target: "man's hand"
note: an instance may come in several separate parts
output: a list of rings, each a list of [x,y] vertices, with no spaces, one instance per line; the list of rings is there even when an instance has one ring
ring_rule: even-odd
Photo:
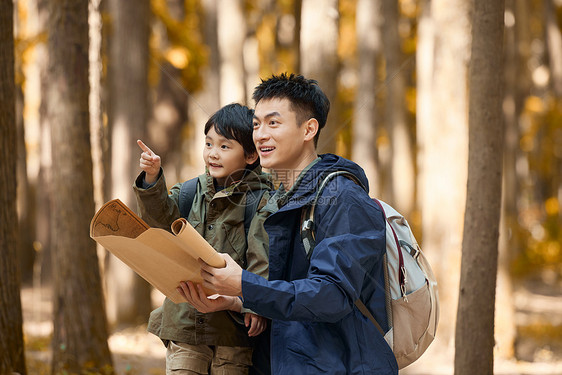
[[[185,282],[181,282],[177,289],[186,301],[196,308],[199,312],[206,313],[228,310],[240,312],[242,307],[242,302],[238,297],[217,295],[207,296],[204,291],[201,285],[194,284],[190,281]],[[251,313],[245,313],[244,319],[246,327],[249,327],[248,333],[249,337],[254,337],[262,333],[267,328],[267,319],[261,316]]]
[[[199,260],[201,267],[201,275],[203,279],[203,286],[208,289],[215,290],[218,294],[230,296],[242,296],[242,289],[241,285],[242,273],[242,268],[227,254],[222,253],[220,254],[225,260],[227,265],[223,268],[215,268],[209,265],[200,259]]]
[[[161,163],[161,158],[157,155],[140,140],[137,140],[137,143],[143,152],[141,153],[140,162],[140,167],[146,174],[145,178],[145,182],[150,184],[155,182],[157,179],[160,171]]]
[[[189,303],[200,312],[205,313],[227,310],[238,312],[240,312],[242,307],[242,302],[238,297],[215,295],[207,297],[201,285],[195,285],[190,281],[185,282],[181,282],[179,287],[177,289],[184,298]]]
[[[264,317],[251,313],[245,313],[245,326],[250,328],[248,332],[249,337],[254,337],[262,333],[266,329],[267,325],[267,321]]]

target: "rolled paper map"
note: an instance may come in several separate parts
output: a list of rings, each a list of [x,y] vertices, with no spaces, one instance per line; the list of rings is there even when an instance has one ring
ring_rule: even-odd
[[[217,268],[225,266],[225,262],[216,250],[185,220],[179,220],[173,223],[174,234],[162,228],[152,228],[117,198],[104,204],[94,216],[90,225],[90,236],[175,303],[186,302],[177,289],[181,282],[189,280],[197,284],[202,284],[201,270],[198,257]],[[216,291],[204,288],[205,294],[214,295]]]
[[[211,266],[217,268],[222,268],[226,266],[225,260],[216,252],[211,252],[203,250],[210,246],[206,240],[198,234],[194,228],[183,218],[179,218],[172,223],[171,227],[172,233],[185,243],[190,243],[190,247],[192,251],[192,256],[197,256]]]

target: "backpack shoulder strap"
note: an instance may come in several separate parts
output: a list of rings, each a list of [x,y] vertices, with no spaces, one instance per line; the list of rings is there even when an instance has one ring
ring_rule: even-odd
[[[198,177],[196,177],[187,181],[186,181],[181,185],[178,203],[180,213],[181,217],[186,218],[188,217],[194,200],[197,188]]]
[[[384,331],[380,325],[373,316],[363,302],[359,299],[358,298],[355,302],[356,307],[357,307],[364,316],[368,318],[381,334],[384,338],[385,333]]]
[[[357,177],[352,173],[348,171],[336,171],[328,174],[319,185],[319,187],[315,197],[309,205],[305,208],[303,210],[301,218],[301,238],[308,259],[309,261],[316,243],[315,240],[314,229],[314,210],[319,197],[324,189],[331,180],[340,175],[350,179],[366,191],[368,190]],[[355,304],[362,314],[369,319],[381,334],[384,338],[385,333],[381,326],[370,312],[363,302],[359,299],[356,299]],[[387,267],[384,267],[385,277],[385,290],[388,290],[386,286],[388,284]],[[384,262],[386,265],[386,253],[384,256]],[[388,302],[385,297],[385,303]],[[381,204],[377,201],[379,205]]]
[[[245,235],[246,247],[248,247],[248,235],[251,222],[257,211],[261,200],[266,190],[262,189],[260,190],[251,190],[246,193],[246,202],[244,214],[244,227]],[[245,254],[243,258],[244,269],[247,265],[247,259]]]
[[[319,186],[315,196],[311,203],[307,207],[303,208],[301,218],[301,239],[306,253],[307,259],[310,259],[315,246],[314,221],[314,216],[316,204],[323,191],[331,180],[341,175],[351,180],[361,187],[367,192],[366,188],[362,183],[357,176],[356,176],[351,172],[343,170],[329,172],[323,179]]]
[[[247,238],[251,222],[258,208],[260,202],[266,190],[262,189],[260,190],[253,190],[249,191],[246,195],[246,202],[244,218],[244,226],[246,238]]]

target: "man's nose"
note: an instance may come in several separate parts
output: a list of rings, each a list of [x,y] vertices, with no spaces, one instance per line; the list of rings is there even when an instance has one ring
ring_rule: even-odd
[[[253,137],[255,141],[260,141],[269,138],[269,135],[265,128],[266,127],[261,126],[258,128],[253,130]]]

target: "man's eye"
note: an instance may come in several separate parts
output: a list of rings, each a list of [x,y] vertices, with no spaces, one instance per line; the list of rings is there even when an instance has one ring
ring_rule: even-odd
[[[256,122],[254,124],[253,122],[253,127],[254,129],[259,128],[260,124]]]

